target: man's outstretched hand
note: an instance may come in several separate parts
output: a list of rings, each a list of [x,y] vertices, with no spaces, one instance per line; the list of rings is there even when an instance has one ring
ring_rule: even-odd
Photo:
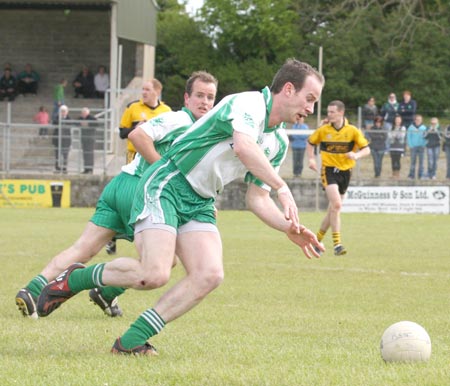
[[[318,241],[316,235],[310,230],[304,226],[300,225],[300,233],[297,232],[297,228],[292,224],[292,226],[286,232],[288,238],[295,244],[301,247],[302,250],[306,257],[309,258],[313,257],[319,258],[321,254],[325,251],[323,244]]]

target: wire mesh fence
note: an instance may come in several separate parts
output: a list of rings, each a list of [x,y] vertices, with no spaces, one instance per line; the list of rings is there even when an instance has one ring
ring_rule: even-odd
[[[96,120],[90,121],[79,119],[60,120],[56,125],[48,125],[21,123],[14,123],[10,121],[0,122],[0,147],[2,155],[0,159],[0,171],[7,174],[16,173],[46,173],[50,172],[61,173],[81,173],[88,169],[100,174],[104,173],[106,169],[107,155],[113,152],[113,131],[111,123],[111,110],[105,109],[92,109],[90,113],[96,116]],[[72,116],[79,116],[80,109],[71,109]]]

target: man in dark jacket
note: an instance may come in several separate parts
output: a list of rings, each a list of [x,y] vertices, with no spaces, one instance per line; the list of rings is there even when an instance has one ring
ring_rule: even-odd
[[[383,105],[380,111],[380,115],[382,116],[384,120],[384,124],[383,125],[384,129],[389,130],[392,128],[394,122],[395,116],[396,116],[398,112],[399,104],[396,99],[396,95],[394,93],[390,93],[387,102],[383,104]]]
[[[417,105],[416,101],[412,97],[411,92],[406,89],[403,93],[403,101],[399,105],[398,113],[401,115],[404,126],[407,128],[414,123],[414,119],[417,109]]]
[[[439,156],[441,135],[439,122],[438,118],[434,117],[430,121],[430,125],[427,129],[425,133],[425,138],[427,141],[426,147],[428,164],[428,178],[432,179],[436,179],[436,175],[437,167]]]
[[[73,82],[75,93],[75,98],[81,96],[85,98],[93,98],[95,95],[95,89],[94,78],[93,74],[89,71],[88,67],[84,66],[81,72],[77,76]]]
[[[95,144],[96,126],[94,121],[97,119],[91,114],[89,109],[90,108],[84,107],[81,112],[81,116],[78,118],[81,122],[81,145],[83,153],[83,157],[84,169],[83,174],[92,174],[94,166],[94,158]]]
[[[68,107],[66,105],[62,105],[59,110],[59,116],[57,121],[52,123],[58,126],[54,130],[52,141],[55,148],[55,171],[58,172],[62,171],[65,175],[67,173],[67,169],[68,155],[71,144],[71,129],[70,124],[66,121],[70,120]]]
[[[7,97],[9,101],[14,101],[17,91],[17,83],[16,79],[12,74],[10,69],[5,67],[4,74],[0,79],[0,100],[2,100]]]
[[[384,155],[386,151],[386,147],[387,133],[383,128],[383,119],[381,116],[377,116],[374,121],[374,125],[371,130],[367,131],[367,137],[370,141],[369,148],[370,146],[370,154],[372,155],[374,166],[374,177],[376,178],[380,177],[382,169],[382,163]]]

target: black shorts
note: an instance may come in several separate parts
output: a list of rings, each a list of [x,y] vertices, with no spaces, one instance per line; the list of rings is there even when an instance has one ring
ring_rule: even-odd
[[[321,179],[324,190],[328,185],[334,184],[338,185],[339,192],[342,196],[346,192],[349,185],[350,180],[351,176],[351,169],[343,171],[337,168],[331,167],[322,167],[321,172]]]

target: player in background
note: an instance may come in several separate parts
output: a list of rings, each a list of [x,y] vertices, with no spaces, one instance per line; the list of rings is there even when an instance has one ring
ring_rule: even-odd
[[[142,124],[130,134],[130,139],[134,140],[142,153],[136,156],[132,162],[122,167],[122,172],[111,180],[104,189],[98,201],[96,210],[79,239],[71,246],[54,257],[40,274],[36,276],[23,288],[16,294],[16,303],[22,315],[37,318],[36,303],[42,289],[62,271],[75,262],[87,262],[98,253],[108,240],[113,236],[131,241],[134,239],[134,231],[128,224],[133,199],[137,184],[148,165],[158,160],[161,154],[166,152],[173,140],[196,120],[200,118],[213,107],[217,90],[217,81],[215,77],[203,71],[193,73],[187,81],[184,96],[184,108],[177,112],[168,112]],[[122,314],[117,302],[117,296],[124,292],[124,288],[94,288],[89,294],[92,301],[103,309],[105,313],[113,317]]]
[[[135,223],[135,241],[141,260],[121,258],[105,264],[97,264],[87,267],[76,263],[43,289],[38,302],[38,315],[47,316],[64,302],[82,290],[105,285],[122,286],[147,291],[164,285],[169,281],[173,254],[177,253],[187,274],[160,298],[154,307],[144,311],[125,333],[114,342],[112,353],[155,355],[157,350],[146,340],[159,333],[165,325],[189,311],[223,281],[222,245],[214,213],[215,198],[229,182],[248,173],[249,184],[246,199],[249,209],[269,226],[284,233],[294,243],[299,246],[307,257],[319,256],[314,247],[324,250],[314,234],[299,222],[297,205],[287,184],[279,175],[273,163],[284,159],[275,157],[271,163],[265,154],[272,146],[262,145],[267,138],[276,148],[277,130],[284,128],[284,122],[294,123],[300,118],[313,113],[315,102],[319,99],[324,83],[323,76],[310,66],[291,58],[277,72],[270,88],[266,86],[262,91],[246,92],[227,96],[214,108],[176,139],[164,157],[147,169],[137,189],[130,222]],[[282,207],[281,211],[269,195],[270,189],[274,189]]]
[[[130,163],[134,158],[136,154],[136,150],[132,142],[128,138],[129,134],[134,130],[137,125],[166,112],[171,111],[171,108],[159,99],[163,88],[162,84],[155,78],[153,78],[144,82],[142,88],[142,97],[138,100],[133,101],[128,104],[122,115],[119,128],[120,134],[120,138],[127,139],[127,150],[126,163]]]
[[[144,81],[142,86],[141,99],[133,101],[128,104],[122,115],[119,128],[120,138],[127,139],[127,144],[126,163],[132,162],[136,155],[136,149],[133,143],[128,137],[138,125],[163,113],[171,111],[170,107],[160,100],[163,86],[159,80],[155,78]],[[117,253],[116,238],[112,238],[106,245],[106,252],[110,255],[114,255]]]
[[[370,154],[367,140],[358,128],[349,124],[345,116],[345,104],[340,101],[331,101],[327,109],[327,123],[320,127],[309,137],[306,150],[309,161],[309,168],[318,172],[314,150],[314,145],[319,147],[321,162],[321,168],[320,172],[322,184],[329,202],[328,208],[317,235],[318,240],[322,241],[327,231],[331,227],[335,256],[345,255],[347,251],[341,242],[341,225],[340,214],[345,193],[349,185],[351,174],[351,170],[355,165],[357,160]]]

